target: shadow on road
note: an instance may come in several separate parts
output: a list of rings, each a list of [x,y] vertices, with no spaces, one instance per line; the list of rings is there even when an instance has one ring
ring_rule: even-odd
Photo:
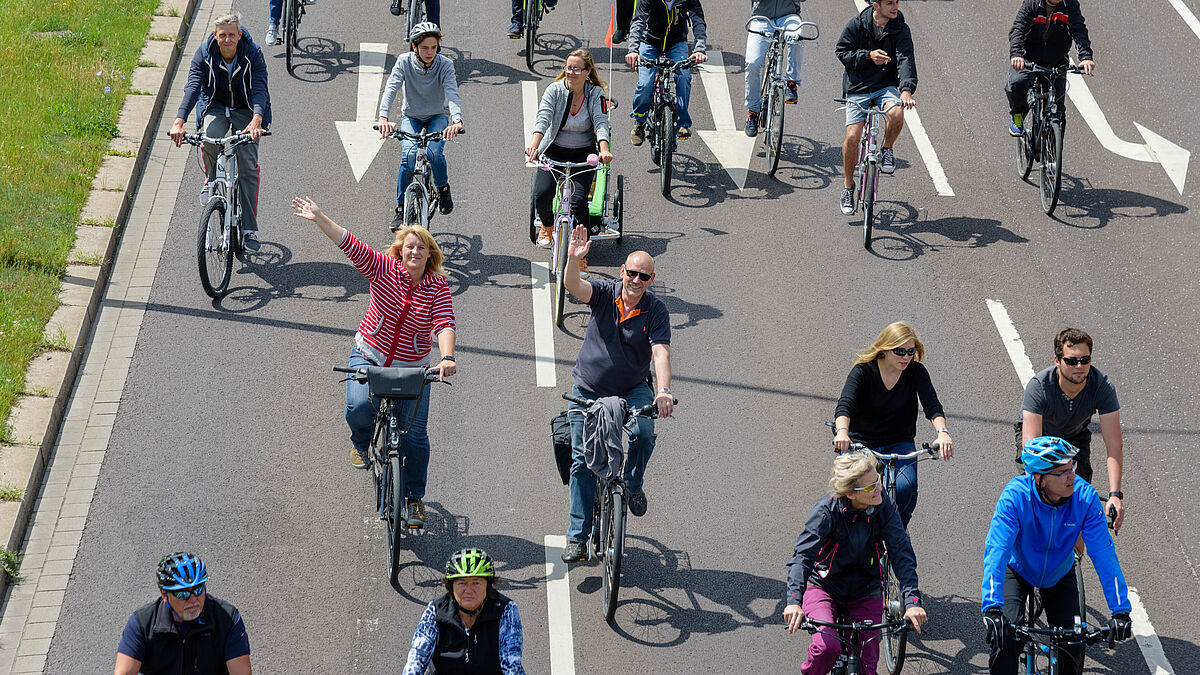
[[[1106,188],[1094,189],[1087,179],[1068,176],[1064,174],[1059,206],[1052,218],[1068,226],[1081,229],[1096,229],[1107,227],[1113,220],[1149,218],[1186,213],[1188,209],[1185,205],[1134,191]]]
[[[562,69],[566,55],[573,51],[582,47],[584,43],[576,36],[567,34],[542,32],[538,31],[532,74],[542,78],[555,78]],[[525,56],[524,41],[512,41],[521,46],[519,53]]]
[[[298,41],[297,49],[294,55],[292,76],[302,81],[316,83],[329,82],[359,65],[358,52],[347,53],[343,44],[328,38],[301,36]],[[281,46],[274,56],[278,65],[276,72],[286,73],[285,63],[286,55]]]
[[[913,260],[928,252],[934,252],[946,248],[981,248],[997,243],[1028,243],[1028,239],[1002,226],[1000,220],[987,218],[961,217],[950,217],[931,220],[920,220],[920,214],[914,207],[906,202],[882,200],[876,202],[871,251],[875,256],[885,260],[900,261]],[[924,235],[936,235],[949,241],[939,243],[928,240]],[[861,214],[851,225],[861,228]]]

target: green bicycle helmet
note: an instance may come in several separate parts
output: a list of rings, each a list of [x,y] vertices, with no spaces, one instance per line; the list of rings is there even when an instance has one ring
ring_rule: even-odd
[[[464,548],[454,553],[447,562],[446,569],[446,579],[451,580],[466,577],[495,577],[495,571],[493,561],[490,555],[482,549],[476,548]]]

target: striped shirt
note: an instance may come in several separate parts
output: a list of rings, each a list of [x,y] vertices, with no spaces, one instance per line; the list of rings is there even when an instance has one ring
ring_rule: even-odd
[[[364,356],[378,365],[391,366],[395,360],[409,363],[424,362],[432,347],[432,336],[444,330],[455,330],[455,320],[449,288],[444,277],[427,273],[414,289],[411,278],[400,259],[374,250],[347,231],[338,245],[352,263],[370,282],[370,301],[368,309],[359,327],[356,339]],[[396,330],[403,315],[403,324]]]

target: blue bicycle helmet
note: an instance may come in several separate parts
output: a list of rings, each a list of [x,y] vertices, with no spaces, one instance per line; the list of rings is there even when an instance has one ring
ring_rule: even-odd
[[[167,591],[186,589],[205,583],[208,579],[206,568],[202,560],[190,553],[184,552],[176,552],[163,557],[160,562],[157,569],[157,582],[160,589]]]
[[[1075,446],[1056,436],[1041,436],[1025,442],[1021,457],[1025,470],[1030,474],[1044,474],[1071,461],[1079,451]]]

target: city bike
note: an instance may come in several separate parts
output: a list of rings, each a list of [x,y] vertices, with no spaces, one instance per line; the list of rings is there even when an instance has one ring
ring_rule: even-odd
[[[611,624],[614,618],[618,600],[625,543],[628,494],[623,478],[623,466],[626,444],[622,439],[621,446],[621,462],[609,476],[599,477],[593,506],[592,527],[588,543],[590,556],[602,562],[603,602],[603,612],[606,622]],[[633,432],[639,417],[658,418],[656,403],[651,403],[640,408],[626,411],[623,427],[627,436]],[[597,401],[564,393],[563,398],[584,407],[586,412]]]
[[[653,96],[650,109],[644,120],[644,127],[647,141],[650,145],[652,161],[660,167],[660,189],[663,196],[668,198],[672,174],[672,156],[676,148],[677,134],[676,88],[674,78],[676,72],[692,68],[695,64],[694,58],[675,61],[664,55],[655,60],[639,59],[639,67],[657,69],[653,86]]]
[[[298,44],[298,31],[308,4],[306,0],[284,0],[281,30],[283,41],[285,45],[285,57],[286,69],[289,74],[293,72],[293,64],[294,52]]]
[[[1027,62],[1024,69],[1034,74],[1027,96],[1029,107],[1022,124],[1022,134],[1017,137],[1017,170],[1022,180],[1027,180],[1035,160],[1039,166],[1039,189],[1041,204],[1044,212],[1049,216],[1055,210],[1061,188],[1063,147],[1065,124],[1065,109],[1061,111],[1053,95],[1054,83],[1069,73],[1081,73],[1082,69],[1077,66],[1070,65],[1048,68]]]
[[[746,22],[746,31],[766,37],[770,40],[764,59],[760,89],[761,112],[759,117],[762,137],[764,142],[766,171],[768,176],[774,176],[777,170],[782,143],[785,105],[784,90],[787,80],[787,55],[790,49],[801,49],[794,44],[804,40],[816,40],[819,36],[819,28],[815,23],[804,21],[793,21],[774,28],[769,17],[754,15]]]
[[[238,197],[239,173],[235,149],[241,144],[254,142],[250,134],[239,133],[223,138],[214,138],[198,134],[186,134],[183,141],[198,148],[203,143],[210,143],[218,147],[214,179],[207,182],[202,196],[205,206],[200,219],[197,244],[197,256],[200,280],[205,293],[213,299],[220,299],[227,294],[234,255],[242,255],[242,206]],[[263,132],[264,137],[271,132]]]
[[[861,652],[864,642],[861,638],[861,633],[880,629],[882,635],[898,633],[906,635],[909,625],[908,620],[903,618],[890,620],[879,623],[868,621],[847,623],[844,616],[840,617],[838,622],[824,622],[806,616],[801,622],[800,627],[814,635],[819,632],[836,637],[842,646],[841,652],[829,675],[860,675],[862,668]],[[867,641],[877,639],[879,635],[867,639]]]
[[[1026,599],[1024,616],[1021,622],[1013,627],[1013,635],[1025,643],[1021,656],[1020,671],[1023,675],[1058,675],[1060,671],[1060,651],[1062,656],[1071,657],[1064,649],[1069,646],[1094,644],[1106,641],[1111,650],[1115,645],[1109,627],[1089,628],[1084,620],[1076,616],[1074,628],[1048,627],[1037,627],[1036,603],[1032,593]],[[1082,672],[1082,662],[1076,670]]]
[[[351,379],[368,385],[371,397],[379,402],[367,459],[374,483],[376,504],[381,520],[385,521],[387,533],[387,566],[389,583],[395,585],[399,569],[399,542],[405,530],[420,528],[408,523],[406,514],[404,471],[407,457],[403,451],[402,438],[410,428],[422,398],[427,392],[427,385],[439,381],[440,369],[419,367],[403,368],[371,366],[356,368],[335,365],[332,370],[348,374],[343,382]],[[401,419],[401,401],[414,400],[412,415],[405,424]]]
[[[538,28],[542,18],[551,8],[545,6],[544,0],[524,0],[524,5],[522,13],[526,51],[525,58],[528,69],[533,70]]]
[[[412,134],[402,131],[398,124],[390,136],[400,141],[409,140],[417,143],[416,155],[410,183],[405,189],[401,205],[401,221],[393,220],[391,228],[393,232],[403,225],[418,224],[428,230],[430,222],[436,212],[440,191],[433,183],[432,169],[427,155],[428,143],[445,140],[443,132],[427,132]],[[378,125],[373,125],[374,129],[378,130]],[[460,130],[459,134],[465,133]]]
[[[539,159],[539,170],[549,171],[556,177],[557,185],[554,207],[556,215],[551,236],[551,272],[553,276],[551,301],[552,317],[555,324],[561,326],[565,304],[565,272],[568,258],[567,253],[571,233],[577,223],[571,211],[571,197],[574,185],[570,177],[581,171],[593,171],[596,175],[592,185],[589,201],[589,223],[582,223],[588,228],[590,241],[613,239],[620,245],[623,237],[623,207],[624,187],[623,176],[617,175],[615,191],[609,191],[610,169],[608,165],[600,165],[598,155],[590,154],[586,163],[557,162],[542,155]],[[539,227],[535,201],[537,177],[535,172],[531,185],[529,230],[531,243],[536,243]]]
[[[900,103],[894,103],[883,110],[873,107],[869,109],[855,102],[842,98],[833,100],[848,106],[853,105],[866,114],[866,120],[859,144],[858,153],[858,163],[855,173],[858,191],[855,205],[861,205],[863,214],[863,244],[867,251],[871,249],[874,208],[877,197],[878,179],[882,157],[882,146],[880,137],[886,128],[886,116],[888,109]]]
[[[403,0],[401,4],[402,9],[407,15],[405,32],[405,36],[411,36],[413,28],[420,23],[426,21],[425,0]]]

